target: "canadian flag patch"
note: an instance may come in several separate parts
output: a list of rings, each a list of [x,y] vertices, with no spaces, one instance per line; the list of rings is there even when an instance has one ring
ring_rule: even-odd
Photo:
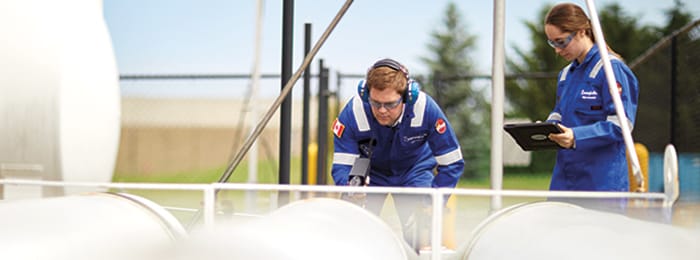
[[[447,128],[446,123],[442,118],[438,118],[435,124],[435,130],[440,134],[441,134],[445,133],[446,129]]]
[[[333,132],[336,137],[341,138],[345,128],[345,126],[336,118],[333,123]]]

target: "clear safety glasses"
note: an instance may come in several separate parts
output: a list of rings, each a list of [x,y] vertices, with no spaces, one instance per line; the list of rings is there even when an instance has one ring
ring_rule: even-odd
[[[393,102],[389,102],[385,103],[378,102],[374,100],[370,99],[369,102],[372,107],[376,109],[381,109],[379,108],[383,107],[388,110],[391,110],[397,107],[402,102],[402,98],[399,98],[399,99]]]
[[[567,47],[572,40],[573,38],[576,34],[576,32],[572,32],[569,36],[564,39],[557,39],[553,41],[549,39],[547,39],[547,42],[551,47],[556,48],[563,49]]]

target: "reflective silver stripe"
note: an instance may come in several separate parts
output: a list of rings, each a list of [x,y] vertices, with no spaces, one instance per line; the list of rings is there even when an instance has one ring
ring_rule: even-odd
[[[628,122],[630,132],[633,131],[634,126],[632,122],[628,119],[627,123]]]
[[[550,114],[546,120],[548,121],[551,120],[557,121],[561,121],[562,117],[560,113],[554,112]]]
[[[598,61],[590,72],[589,75],[590,78],[595,78],[603,66],[603,64],[602,59]]]
[[[609,115],[606,120],[621,128],[619,117],[616,115]],[[627,123],[631,132],[633,129],[633,125],[631,121],[627,120]]]
[[[462,159],[462,155],[460,146],[458,148],[452,151],[445,154],[439,156],[435,156],[435,158],[438,164],[441,165],[445,166],[456,162]]]
[[[606,120],[610,122],[619,127],[620,127],[620,123],[619,118],[617,115],[609,115]]]
[[[341,153],[334,153],[333,160],[333,164],[349,165],[353,165],[355,160],[355,159],[359,157],[359,154]]]
[[[564,81],[566,79],[569,69],[571,66],[571,64],[570,64],[566,66],[562,71],[559,81]]]
[[[415,104],[414,105],[414,116],[412,120],[411,121],[411,127],[421,127],[423,121],[426,104],[426,99],[425,95],[426,94],[421,91],[419,94]]]
[[[363,132],[368,131],[370,130],[370,126],[366,115],[365,112],[362,99],[360,97],[356,95],[353,99],[353,112],[358,128],[359,131]]]
[[[600,71],[603,67],[603,61],[601,58],[595,65],[594,67],[589,74],[590,79],[591,78],[595,78]],[[614,59],[618,59],[616,56],[612,55],[610,55],[610,59],[612,60]]]

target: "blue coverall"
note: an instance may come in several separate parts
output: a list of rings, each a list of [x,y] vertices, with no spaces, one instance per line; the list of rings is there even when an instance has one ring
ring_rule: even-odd
[[[347,185],[348,175],[355,158],[368,156],[360,151],[358,144],[372,140],[376,141],[376,145],[372,146],[370,182],[370,186],[436,187],[455,187],[463,171],[464,163],[458,141],[447,119],[433,99],[421,91],[415,105],[406,105],[397,125],[393,127],[382,126],[374,118],[369,104],[357,96],[353,97],[341,112],[334,123],[334,151],[332,175],[336,185]],[[433,175],[433,169],[437,166],[437,174]]]
[[[347,185],[349,172],[356,158],[371,155],[370,186],[427,187],[455,187],[463,172],[464,162],[458,141],[444,113],[430,96],[420,91],[415,104],[406,104],[397,124],[393,127],[381,126],[372,115],[371,106],[357,95],[350,99],[333,124],[334,140],[334,150],[332,175],[336,185]],[[415,201],[397,201],[397,196],[393,196],[396,203],[399,216],[404,222],[412,210],[411,206],[402,207],[398,205],[415,205]],[[367,209],[378,213],[382,204],[368,201]],[[361,151],[360,144],[373,144],[370,151]],[[433,172],[437,166],[437,175]]]
[[[557,91],[557,102],[547,121],[557,122],[573,130],[575,141],[573,149],[558,149],[557,156],[549,190],[606,191],[629,191],[628,169],[626,157],[626,149],[621,130],[620,124],[627,124],[633,128],[638,102],[638,82],[631,70],[618,58],[611,55],[611,63],[628,122],[620,122],[608,86],[598,48],[594,45],[589,51],[581,64],[576,59],[559,73]]]

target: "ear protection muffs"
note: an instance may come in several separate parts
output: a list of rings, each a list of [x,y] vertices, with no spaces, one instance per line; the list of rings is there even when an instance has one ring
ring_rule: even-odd
[[[380,67],[388,67],[396,71],[399,71],[403,73],[407,80],[407,85],[402,97],[403,102],[407,104],[412,105],[416,102],[420,91],[420,86],[417,82],[410,78],[409,79],[408,71],[405,67],[396,61],[391,59],[386,58],[378,61],[368,70],[371,70]],[[358,94],[364,102],[369,102],[369,89],[366,85],[366,80],[361,80],[358,84]]]

